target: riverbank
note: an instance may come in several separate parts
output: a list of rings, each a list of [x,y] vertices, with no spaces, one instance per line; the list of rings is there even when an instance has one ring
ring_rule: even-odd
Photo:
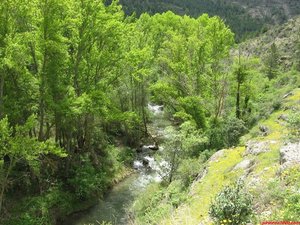
[[[113,180],[112,179],[112,183],[103,194],[95,196],[95,197],[85,201],[81,201],[74,205],[78,206],[77,207],[73,209],[73,211],[65,215],[57,216],[59,215],[56,216],[55,223],[57,225],[70,225],[75,224],[77,219],[81,217],[88,211],[89,211],[94,207],[101,201],[106,198],[107,195],[112,192],[112,190],[122,182],[132,176],[134,176],[135,172],[132,168],[126,167],[124,167],[124,169],[122,173],[117,174]]]
[[[132,219],[130,217],[133,204],[137,198],[145,189],[150,183],[158,183],[162,181],[164,175],[168,169],[168,163],[162,159],[162,155],[164,147],[162,143],[165,135],[165,128],[170,125],[168,119],[164,117],[163,106],[158,106],[149,104],[148,107],[149,111],[152,112],[151,123],[148,124],[148,129],[152,138],[145,139],[143,144],[137,150],[134,162],[131,164],[137,173],[131,173],[124,179],[121,177],[116,176],[115,180],[115,184],[97,203],[97,204],[85,210],[70,215],[66,220],[58,225],[76,225],[108,223],[116,225],[125,225]],[[159,138],[160,142],[156,141],[153,137]],[[159,160],[155,158],[160,155]]]
[[[58,184],[54,184],[46,191],[38,195],[29,195],[28,193],[25,197],[19,198],[17,193],[9,198],[7,208],[12,209],[9,211],[5,211],[0,219],[0,224],[5,225],[20,225],[18,224],[27,225],[42,225],[65,224],[65,220],[72,215],[89,209],[98,204],[99,200],[104,197],[120,182],[134,174],[134,171],[131,167],[131,162],[127,161],[127,166],[123,164],[124,165],[119,166],[113,177],[110,177],[109,180],[103,181],[102,189],[96,188],[92,189],[88,186],[84,186],[81,184],[85,189],[81,189],[85,191],[91,190],[91,192],[86,192],[85,197],[80,198],[80,193],[75,190],[72,190],[66,186]],[[86,174],[87,184],[91,180],[96,179],[100,176],[104,176],[101,174],[97,175],[95,170],[92,174]],[[84,166],[80,169],[86,169]],[[134,157],[130,160],[133,161]]]

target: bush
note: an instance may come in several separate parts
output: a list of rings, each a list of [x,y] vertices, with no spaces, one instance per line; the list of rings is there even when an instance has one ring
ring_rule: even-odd
[[[253,212],[252,205],[252,196],[244,191],[244,187],[243,182],[239,182],[234,186],[226,186],[216,197],[214,201],[211,205],[209,211],[210,216],[213,218],[216,224],[222,224],[239,225],[248,223]]]
[[[289,117],[288,123],[290,138],[291,139],[296,141],[299,140],[300,136],[300,113],[298,112],[296,113],[290,114]]]
[[[74,173],[74,177],[73,177],[68,180],[70,184],[74,190],[76,197],[81,200],[85,200],[98,195],[102,193],[107,187],[109,182],[106,177],[106,174],[103,174],[104,172],[97,171],[93,166],[87,157],[82,157],[81,161],[82,165],[78,167],[75,168]]]
[[[231,147],[238,144],[239,142],[239,138],[246,133],[247,129],[245,122],[241,120],[234,117],[229,117],[222,121],[218,121],[212,122],[211,127],[211,128],[208,133],[208,134],[210,141],[210,148],[215,149],[221,149],[225,147]]]
[[[134,215],[137,222],[137,224],[160,224],[161,220],[167,215],[181,204],[186,201],[188,195],[185,189],[180,181],[176,180],[169,184],[168,186],[164,186],[160,184],[154,183],[155,184],[150,184],[144,192],[140,193],[133,206]]]
[[[291,195],[290,195],[286,201],[285,202],[284,208],[283,211],[283,219],[287,221],[299,221],[300,215],[300,195],[299,193],[295,193]]]
[[[72,203],[73,199],[72,194],[62,189],[62,184],[57,184],[42,194],[43,195],[27,197],[23,199],[20,199],[19,203],[14,207],[13,212],[14,216],[10,217],[3,221],[2,222],[0,218],[0,223],[6,225],[50,225],[54,223],[56,216],[61,215],[66,215],[74,210]]]
[[[197,176],[199,172],[201,169],[202,165],[200,160],[196,158],[190,158],[182,160],[182,161],[178,168],[175,178],[181,181],[185,187],[188,187],[194,180]]]

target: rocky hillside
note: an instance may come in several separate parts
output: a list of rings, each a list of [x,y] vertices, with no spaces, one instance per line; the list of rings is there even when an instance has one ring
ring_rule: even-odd
[[[148,12],[152,14],[159,12],[164,12],[170,10],[181,15],[186,14],[195,17],[197,17],[205,12],[212,16],[217,15],[224,19],[234,32],[238,40],[257,34],[265,27],[275,24],[280,24],[295,16],[300,14],[300,2],[297,0],[221,0],[189,0],[185,1],[179,0],[149,0],[145,1],[135,0],[120,0],[126,13],[131,15],[134,11],[138,15],[144,12]]]
[[[246,12],[254,18],[258,18],[269,21],[269,22],[280,23],[284,22],[289,19],[297,15],[299,15],[300,11],[300,4],[298,0],[250,0],[252,1],[246,0],[226,0],[227,3],[229,3],[238,5],[246,10]]]
[[[256,38],[248,40],[239,45],[241,52],[244,56],[255,56],[259,57],[263,59],[268,53],[270,49],[272,44],[275,44],[277,48],[280,62],[289,68],[292,66],[298,56],[300,50],[299,46],[300,42],[300,17],[296,17],[291,19],[286,23],[282,25],[278,25],[273,27],[273,28]],[[236,55],[238,50],[235,50]]]
[[[250,133],[242,138],[240,146],[227,149],[221,150],[214,154],[206,164],[191,188],[187,202],[182,205],[160,224],[198,224],[213,224],[208,213],[211,201],[222,189],[226,185],[231,183],[238,179],[244,179],[247,191],[254,196],[254,211],[258,218],[259,222],[281,219],[291,218],[291,212],[289,208],[291,195],[295,198],[299,187],[300,175],[299,169],[300,163],[300,156],[299,152],[300,144],[299,140],[292,142],[288,137],[290,133],[288,126],[288,122],[300,109],[300,89],[297,89],[282,97],[282,105],[280,109],[272,113],[269,118],[261,122],[249,132]]]

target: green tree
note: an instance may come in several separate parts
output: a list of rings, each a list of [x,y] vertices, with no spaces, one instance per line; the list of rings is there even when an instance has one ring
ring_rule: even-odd
[[[0,188],[0,214],[1,212],[3,203],[5,200],[5,194],[9,186],[12,181],[9,180],[12,172],[17,163],[24,160],[32,167],[40,167],[39,163],[36,163],[41,155],[53,154],[60,157],[66,157],[66,155],[62,149],[58,148],[55,144],[50,141],[43,142],[39,142],[36,138],[30,137],[30,132],[36,124],[34,117],[30,117],[23,126],[16,126],[14,133],[12,127],[10,127],[7,117],[0,121],[0,158],[4,158],[4,163],[0,169],[0,179],[1,183]],[[35,170],[39,170],[39,168],[35,168]]]
[[[265,61],[266,70],[267,76],[270,80],[276,77],[278,73],[279,65],[279,55],[277,47],[275,43],[272,43],[272,44],[269,51]]]
[[[247,74],[247,69],[245,65],[241,64],[241,59],[239,55],[238,63],[237,67],[236,67],[234,72],[237,84],[236,97],[236,116],[239,120],[241,117],[240,99],[241,97],[241,85],[245,82]]]
[[[165,153],[166,151],[166,156],[170,161],[170,170],[167,178],[169,183],[171,183],[178,172],[179,165],[183,162],[184,159],[195,157],[198,157],[200,153],[204,150],[208,140],[202,132],[196,128],[196,126],[192,121],[187,121],[180,126],[180,130],[178,131],[171,127],[167,128],[167,133],[168,139],[165,145],[166,146]]]

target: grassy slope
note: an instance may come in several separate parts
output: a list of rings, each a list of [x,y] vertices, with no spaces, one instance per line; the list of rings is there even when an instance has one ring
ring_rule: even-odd
[[[271,114],[270,117],[252,129],[249,134],[242,138],[242,142],[245,142],[249,140],[266,141],[270,141],[270,151],[256,156],[242,156],[245,151],[245,146],[236,147],[231,149],[224,150],[224,154],[218,159],[212,162],[208,162],[207,166],[208,172],[206,176],[201,180],[193,185],[192,190],[191,189],[188,203],[182,205],[174,212],[159,224],[165,224],[180,225],[184,224],[188,225],[197,224],[201,221],[205,224],[210,224],[208,217],[208,211],[211,200],[221,190],[223,186],[232,182],[242,175],[244,172],[240,170],[233,171],[232,168],[238,163],[247,158],[252,158],[256,161],[253,169],[246,179],[246,183],[257,180],[256,184],[251,186],[251,191],[256,197],[257,204],[256,209],[257,213],[262,212],[265,210],[270,210],[270,202],[264,202],[265,198],[261,198],[261,191],[268,186],[270,181],[275,178],[280,165],[279,162],[279,150],[285,140],[287,131],[285,124],[277,119],[281,114],[287,114],[291,112],[290,107],[299,104],[300,96],[300,89],[293,90],[293,95],[284,100],[283,108]],[[257,136],[261,124],[266,125],[270,130],[270,134],[267,136]]]

